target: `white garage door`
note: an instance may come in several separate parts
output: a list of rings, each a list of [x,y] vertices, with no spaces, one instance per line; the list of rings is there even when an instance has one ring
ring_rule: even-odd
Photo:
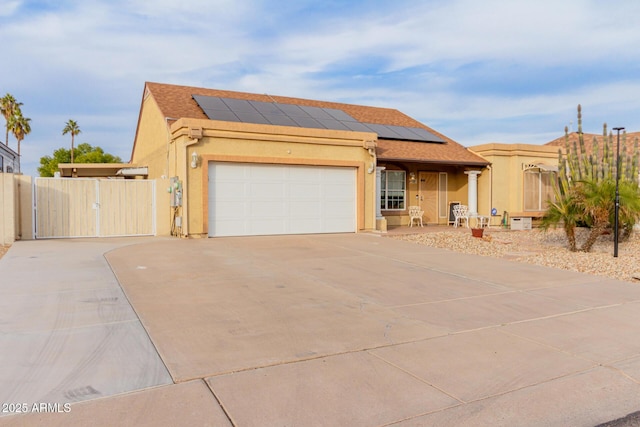
[[[209,236],[229,236],[351,232],[356,232],[356,168],[281,165],[247,164],[211,162],[209,168],[208,196],[209,200]]]

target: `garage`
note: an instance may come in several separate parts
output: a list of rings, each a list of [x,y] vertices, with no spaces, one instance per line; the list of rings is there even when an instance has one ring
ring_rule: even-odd
[[[208,233],[209,237],[262,235],[356,232],[356,169],[352,167],[341,167],[220,162],[208,162]]]

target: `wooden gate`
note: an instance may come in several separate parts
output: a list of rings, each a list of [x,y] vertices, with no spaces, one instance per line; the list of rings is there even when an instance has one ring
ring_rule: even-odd
[[[34,237],[39,238],[132,236],[155,235],[155,180],[96,179],[70,178],[35,178],[34,183],[34,193],[35,224]]]

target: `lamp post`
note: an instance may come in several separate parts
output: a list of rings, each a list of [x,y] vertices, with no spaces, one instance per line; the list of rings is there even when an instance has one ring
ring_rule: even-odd
[[[618,247],[619,225],[619,183],[620,161],[620,157],[619,153],[620,149],[620,131],[626,129],[623,127],[617,127],[612,129],[617,131],[617,140],[616,163],[616,184],[615,197],[614,230],[614,252],[613,256],[618,258]]]

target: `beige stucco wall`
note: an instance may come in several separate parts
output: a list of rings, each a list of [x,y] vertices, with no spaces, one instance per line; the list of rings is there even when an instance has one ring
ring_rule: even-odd
[[[421,163],[399,162],[386,163],[384,162],[379,162],[379,166],[384,166],[391,170],[402,170],[406,172],[407,182],[407,207],[418,203],[416,196],[419,196],[420,190],[419,182],[411,183],[409,179],[410,174],[415,173],[418,178],[420,172],[447,173],[447,181],[446,206],[452,201],[458,201],[464,204],[468,204],[468,178],[463,168],[452,166]],[[401,226],[409,225],[409,219],[408,212],[406,209],[401,211],[381,211],[382,215],[386,218],[388,227]],[[449,222],[447,217],[442,218],[438,217],[437,225],[445,225]]]
[[[175,121],[162,115],[153,97],[149,95],[143,99],[136,137],[135,145],[132,154],[131,163],[148,167],[148,179],[156,179],[156,229],[158,235],[170,235],[171,219],[172,211],[170,207],[169,178],[176,175],[175,164],[175,148],[171,142],[170,123]]]
[[[193,119],[181,119],[173,123],[167,128],[165,119],[161,116],[153,99],[150,97],[144,100],[132,162],[149,167],[149,178],[158,180],[157,208],[158,212],[157,231],[159,235],[168,235],[171,229],[171,212],[169,194],[169,177],[176,176],[181,180],[185,189],[182,209],[177,213],[183,220],[181,234],[195,237],[208,235],[208,163],[212,161],[228,161],[232,162],[337,166],[354,167],[357,172],[357,224],[359,230],[375,230],[374,182],[375,169],[368,173],[375,160],[368,149],[375,146],[376,135],[372,133],[346,132],[330,130],[310,129]],[[198,156],[198,166],[194,169],[190,167],[191,157],[194,150]]]
[[[478,181],[478,200],[479,214],[488,215],[493,207],[498,210],[498,217],[493,219],[493,223],[499,222],[501,216],[505,210],[510,214],[524,211],[523,179],[523,164],[545,164],[551,166],[557,165],[558,159],[558,147],[554,147],[525,144],[506,144],[492,143],[469,147],[470,150],[491,162],[491,167],[480,175]]]

